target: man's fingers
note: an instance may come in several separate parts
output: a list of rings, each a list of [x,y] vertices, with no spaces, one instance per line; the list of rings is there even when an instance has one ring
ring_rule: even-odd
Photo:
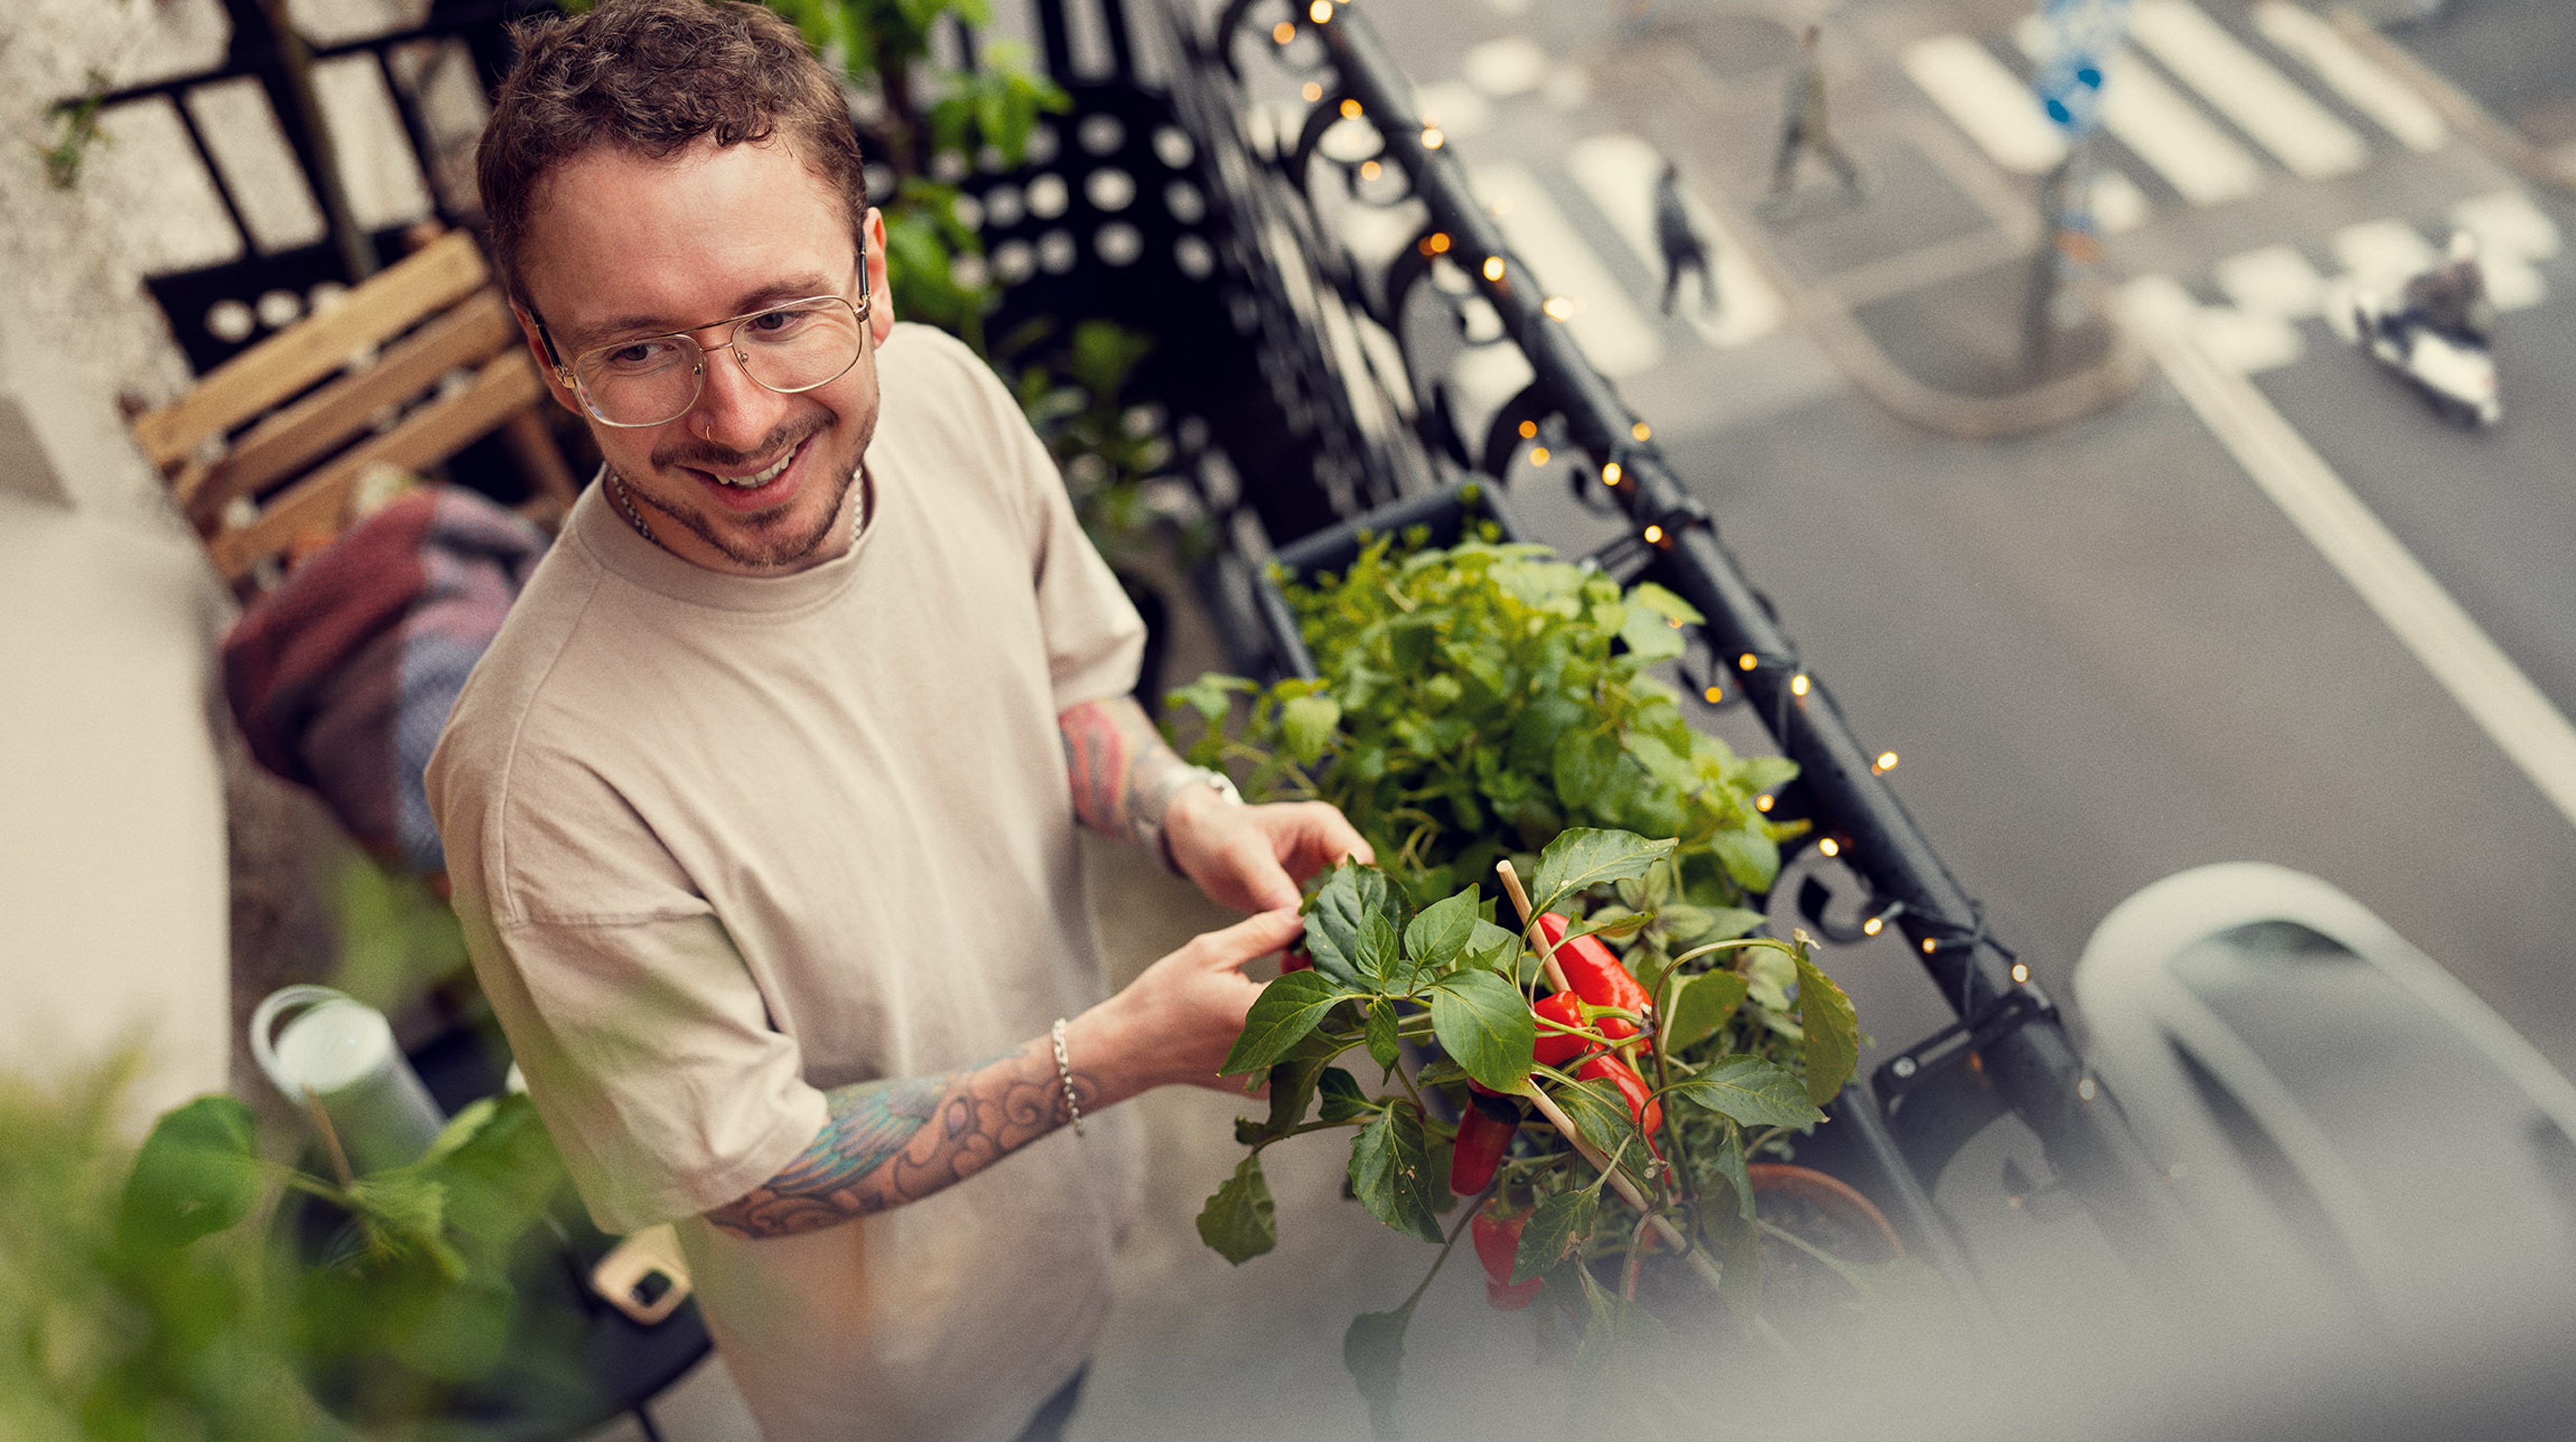
[[[1374,851],[1338,808],[1323,802],[1298,803],[1289,819],[1293,822],[1287,835],[1292,844],[1290,851],[1304,876],[1349,856],[1365,864],[1374,863]]]
[[[1261,912],[1231,926],[1205,935],[1216,955],[1230,967],[1239,967],[1253,959],[1279,950],[1302,933],[1302,920],[1294,906],[1289,906]]]

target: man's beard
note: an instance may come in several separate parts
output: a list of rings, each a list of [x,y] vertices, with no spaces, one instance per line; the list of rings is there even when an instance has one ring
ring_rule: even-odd
[[[645,506],[679,524],[733,564],[752,569],[773,570],[794,566],[812,556],[830,538],[864,466],[857,460],[831,481],[831,502],[809,531],[776,535],[773,528],[784,524],[793,501],[778,514],[754,522],[760,537],[775,543],[751,548],[720,534],[700,509],[673,506],[624,476],[627,492]],[[677,447],[656,451],[650,459],[658,473],[683,465],[708,470],[745,467],[760,455],[775,456],[796,445],[807,444],[829,428],[829,422],[795,438],[793,422],[782,426],[750,453],[693,448],[684,456]],[[875,426],[871,415],[860,437],[858,450],[862,459]]]

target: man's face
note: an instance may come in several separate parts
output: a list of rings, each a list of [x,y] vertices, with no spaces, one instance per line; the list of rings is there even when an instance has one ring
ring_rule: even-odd
[[[859,296],[858,259],[841,198],[775,138],[725,148],[703,140],[670,159],[652,160],[603,146],[577,155],[547,176],[520,250],[522,281],[563,360],[605,343],[681,331],[707,346],[702,390],[690,411],[660,426],[629,428],[602,425],[554,375],[542,344],[521,318],[558,400],[586,418],[605,456],[666,548],[698,565],[739,574],[779,574],[807,569],[846,550],[849,534],[841,520],[880,405],[874,354],[894,324],[884,273],[882,219],[869,212],[866,265],[873,302],[861,361],[837,379],[815,390],[783,396],[750,380],[711,323],[789,300],[821,295]],[[785,461],[784,470],[755,486],[725,484],[762,475]]]

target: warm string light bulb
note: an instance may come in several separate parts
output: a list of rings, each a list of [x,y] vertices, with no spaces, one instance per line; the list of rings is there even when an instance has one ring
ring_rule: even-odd
[[[1378,161],[1372,159],[1364,162],[1359,169],[1359,174],[1363,180],[1375,180],[1383,169]]]
[[[1643,442],[1651,439],[1651,430],[1647,423],[1640,421],[1633,424],[1631,428],[1632,437],[1638,441]]]
[[[1802,698],[1808,694],[1810,687],[1809,677],[1802,673],[1793,677],[1790,685],[1790,689],[1793,695]]]
[[[1836,838],[1828,836],[1819,841],[1818,846],[1820,853],[1829,858],[1839,857],[1842,847]]]
[[[1363,113],[1363,108],[1360,102],[1355,98],[1345,98],[1340,102],[1339,113],[1346,118],[1359,118]]]
[[[1421,141],[1426,149],[1439,149],[1445,143],[1445,137],[1441,129],[1435,125],[1427,125],[1422,132]]]
[[[1501,282],[1505,273],[1505,261],[1498,255],[1487,256],[1482,267],[1482,274],[1488,282]]]
[[[1304,100],[1310,103],[1318,102],[1322,99],[1323,89],[1319,82],[1308,81],[1301,87],[1301,94]],[[1290,28],[1283,22],[1282,28]]]
[[[1618,461],[1613,460],[1604,464],[1601,471],[1601,478],[1605,485],[1615,487],[1620,484],[1623,476],[1623,468]]]
[[[1740,655],[1737,663],[1741,671],[1748,672],[1755,670],[1758,664],[1758,660],[1754,653],[1747,652]]]
[[[1766,814],[1772,810],[1775,804],[1775,798],[1771,795],[1767,793],[1757,796],[1754,804],[1757,811]]]
[[[2011,972],[2012,980],[2017,984],[2027,984],[2030,975],[2028,965],[2016,962],[2012,967]]]
[[[1292,42],[1296,34],[1296,28],[1292,22],[1283,20],[1273,27],[1272,35],[1275,43],[1283,47]]]
[[[1330,22],[1333,12],[1332,0],[1313,0],[1308,12],[1311,20],[1318,25]]]
[[[1720,687],[1714,684],[1709,684],[1704,690],[1703,694],[1705,702],[1712,706],[1720,704],[1723,700],[1723,693]],[[1758,808],[1767,810],[1767,806],[1762,804],[1769,799],[1766,797],[1756,803]]]
[[[1532,439],[1537,436],[1539,428],[1535,421],[1525,419],[1519,423],[1517,430],[1519,435],[1524,439]]]
[[[1899,761],[1898,754],[1892,751],[1882,752],[1876,759],[1872,768],[1874,774],[1883,774],[1896,768]]]
[[[1883,918],[1877,916],[1871,916],[1864,921],[1861,929],[1864,935],[1873,937],[1880,933],[1884,926]]]
[[[1649,544],[1661,545],[1665,534],[1663,529],[1660,525],[1650,524],[1644,529],[1643,538]]]
[[[1921,949],[1927,955],[1935,954],[1939,943],[1935,938],[1927,937],[1921,943]]]
[[[1551,453],[1548,448],[1542,445],[1534,448],[1531,453],[1531,463],[1535,466],[1546,466],[1549,462]]]

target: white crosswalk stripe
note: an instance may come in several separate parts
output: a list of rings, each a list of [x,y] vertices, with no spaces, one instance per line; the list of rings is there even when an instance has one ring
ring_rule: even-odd
[[[2433,264],[2437,251],[2412,224],[2396,219],[2381,219],[2343,227],[2331,237],[2331,250],[2357,285],[2368,291],[2390,292],[2400,287],[2406,279]]]
[[[2297,176],[2312,179],[2330,178],[2358,171],[2368,161],[2368,147],[2354,131],[2245,46],[2189,0],[2137,0],[2132,30],[2138,42]]]
[[[1653,190],[1665,160],[1650,143],[1632,133],[1614,132],[1579,141],[1567,152],[1567,168],[1591,201],[1652,274],[1661,275],[1664,260],[1654,234]],[[1684,202],[1700,232],[1714,246],[1718,309],[1714,319],[1703,314],[1688,282],[1675,307],[1711,345],[1728,349],[1777,330],[1783,317],[1782,299],[1719,221],[1686,193]]]
[[[2212,205],[2249,197],[2262,187],[2262,171],[2255,159],[2135,56],[2125,54],[2109,62],[2101,94],[2101,116],[2105,128],[2193,205]],[[2045,59],[2051,43],[2046,25],[2033,15],[2015,26],[2015,41],[2036,63]]]
[[[1952,33],[1926,38],[1908,47],[1901,61],[1908,76],[2000,166],[2025,174],[2045,174],[2066,159],[2067,147],[2061,131],[2047,118],[2028,83],[2005,67],[1986,47],[1966,35]]]
[[[1614,380],[1650,369],[1663,358],[1664,348],[1653,327],[1640,315],[1607,269],[1530,169],[1512,164],[1483,164],[1470,167],[1470,182],[1480,200],[1491,210],[1507,241],[1551,297],[1563,297],[1571,307],[1564,321],[1586,356],[1603,375]]]
[[[2275,244],[2221,259],[2212,270],[2220,290],[2241,309],[2293,320],[2316,316],[2326,283],[2305,255],[2288,244]]]
[[[2449,140],[2448,127],[2439,113],[2403,81],[2356,49],[2332,25],[2308,10],[2281,0],[2263,0],[2253,11],[2255,26],[2268,41],[2302,61],[2349,104],[2366,115],[2411,149],[2425,153],[2439,148]]]

